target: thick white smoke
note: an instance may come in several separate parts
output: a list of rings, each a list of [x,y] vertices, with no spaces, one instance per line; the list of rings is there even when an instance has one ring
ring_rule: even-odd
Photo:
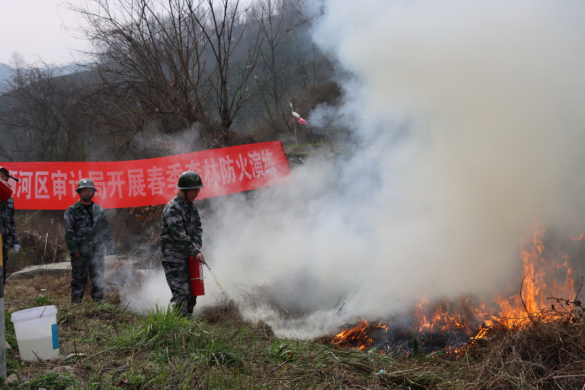
[[[347,99],[341,108],[318,107],[307,119],[313,124],[338,123],[352,128],[360,145],[349,159],[314,158],[294,171],[294,183],[255,192],[251,198],[243,195],[214,200],[214,213],[202,222],[207,236],[213,239],[203,245],[211,266],[228,287],[262,285],[279,301],[298,312],[314,312],[309,318],[286,322],[261,304],[243,310],[249,318],[264,319],[280,334],[307,337],[334,330],[349,316],[385,316],[410,304],[422,295],[447,296],[463,292],[484,293],[498,288],[507,280],[517,263],[519,242],[536,218],[575,235],[582,228],[585,185],[581,169],[585,162],[585,71],[585,4],[570,1],[518,0],[446,0],[441,2],[370,0],[361,1],[331,0],[313,35],[317,44],[339,62],[341,74],[352,74],[341,81]],[[334,307],[339,301],[347,302],[340,314]]]

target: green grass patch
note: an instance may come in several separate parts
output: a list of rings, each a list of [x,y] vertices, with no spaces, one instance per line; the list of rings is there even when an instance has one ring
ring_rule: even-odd
[[[54,372],[51,373],[38,375],[28,383],[24,383],[19,386],[18,389],[23,390],[36,390],[40,388],[44,388],[48,390],[71,390],[78,389],[80,385],[79,381],[71,375],[66,373],[62,374]]]
[[[53,304],[53,300],[51,296],[49,295],[39,294],[35,299],[37,306],[44,306],[51,305]]]
[[[123,351],[131,350],[137,348],[146,348],[175,346],[179,340],[186,342],[190,340],[192,326],[189,319],[182,316],[175,310],[169,306],[165,308],[157,305],[155,309],[151,310],[147,310],[147,316],[144,318],[138,316],[139,322],[138,326],[128,329],[125,334],[112,340],[109,345]]]

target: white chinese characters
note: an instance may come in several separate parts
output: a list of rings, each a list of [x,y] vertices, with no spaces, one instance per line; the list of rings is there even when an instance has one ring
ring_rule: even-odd
[[[102,163],[65,163],[61,165],[34,166],[42,169],[32,169],[24,165],[9,172],[21,181],[10,180],[14,198],[29,201],[52,201],[69,203],[77,197],[77,185],[82,178],[91,179],[97,191],[98,202],[112,203],[116,207],[132,207],[134,200],[141,199],[141,204],[146,204],[152,196],[158,202],[161,197],[167,198],[176,194],[178,177],[185,171],[194,171],[200,174],[205,185],[204,196],[215,196],[265,185],[271,182],[266,180],[279,175],[280,157],[275,150],[247,148],[238,150],[232,148],[222,151],[204,152],[203,157],[196,160],[191,154],[188,160],[177,161],[179,156],[173,156],[163,160],[144,160],[139,163],[135,162],[109,164],[113,169],[102,168]]]

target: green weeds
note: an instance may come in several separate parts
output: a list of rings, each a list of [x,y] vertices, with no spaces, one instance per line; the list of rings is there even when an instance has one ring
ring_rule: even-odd
[[[51,305],[53,304],[53,300],[50,296],[50,295],[39,294],[35,299],[37,306],[44,306]]]
[[[152,349],[158,347],[178,347],[189,342],[193,336],[191,320],[180,315],[177,311],[170,307],[159,307],[158,305],[152,310],[147,310],[147,314],[146,318],[138,317],[140,323],[136,326],[127,330],[126,333],[112,340],[108,345],[116,348],[121,351],[129,351],[135,349]]]
[[[19,386],[18,389],[23,390],[36,390],[40,388],[55,390],[71,390],[78,389],[80,384],[76,378],[69,374],[62,374],[54,372],[46,374],[41,374],[34,378],[28,383],[24,383]]]

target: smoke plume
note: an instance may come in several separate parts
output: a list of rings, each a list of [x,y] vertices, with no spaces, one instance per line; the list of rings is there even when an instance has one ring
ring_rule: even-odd
[[[356,140],[351,157],[315,156],[293,171],[294,182],[285,185],[213,200],[213,212],[204,216],[204,250],[215,273],[228,288],[270,296],[269,303],[241,304],[244,315],[253,320],[264,320],[283,336],[308,337],[332,331],[350,317],[383,317],[406,307],[422,296],[452,296],[462,293],[485,294],[502,287],[517,266],[519,243],[537,219],[564,232],[581,233],[585,207],[583,166],[585,162],[585,110],[581,107],[585,99],[585,5],[579,2],[532,0],[447,0],[443,2],[367,0],[362,2],[330,0],[314,32],[315,43],[337,61],[345,98],[342,107],[318,107],[306,120],[315,125],[335,122],[352,129]],[[280,305],[293,314],[306,313],[300,320],[286,320],[270,308]],[[345,303],[341,312],[335,305]]]

